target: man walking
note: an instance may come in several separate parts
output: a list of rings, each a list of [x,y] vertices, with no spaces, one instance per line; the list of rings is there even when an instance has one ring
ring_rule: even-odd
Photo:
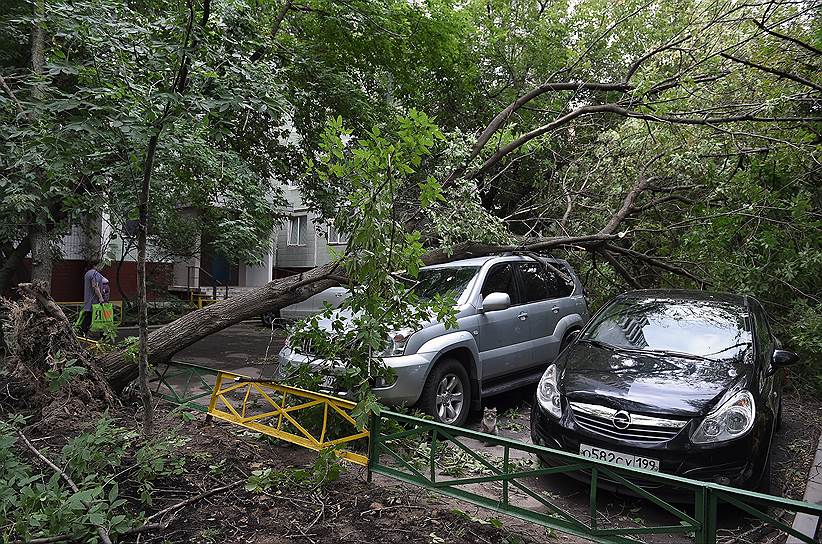
[[[84,276],[84,297],[83,314],[80,329],[82,336],[87,336],[92,323],[93,305],[102,303],[104,299],[101,289],[103,283],[104,277],[99,271],[101,264],[99,261],[94,263]]]

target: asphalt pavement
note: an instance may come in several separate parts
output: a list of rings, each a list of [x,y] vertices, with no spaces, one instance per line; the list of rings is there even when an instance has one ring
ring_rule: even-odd
[[[271,377],[278,355],[284,344],[285,336],[284,331],[280,329],[270,330],[258,322],[249,321],[240,323],[208,336],[174,355],[173,360],[191,363],[218,370],[228,370],[253,377]],[[124,336],[136,336],[136,327],[122,327],[120,333]]]

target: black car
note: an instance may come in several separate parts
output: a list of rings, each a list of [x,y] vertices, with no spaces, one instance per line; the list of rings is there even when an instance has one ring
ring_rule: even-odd
[[[764,489],[770,479],[770,445],[780,418],[784,367],[798,361],[798,355],[783,350],[771,331],[761,303],[750,297],[690,290],[641,290],[620,295],[605,305],[545,372],[539,384],[531,416],[531,430],[534,443],[618,464],[734,486]]]

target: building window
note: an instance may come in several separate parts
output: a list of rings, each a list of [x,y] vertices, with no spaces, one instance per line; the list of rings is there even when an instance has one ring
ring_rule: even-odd
[[[292,246],[300,246],[305,245],[306,241],[307,221],[307,215],[301,215],[299,216],[293,216],[289,218],[288,225],[287,245]]]
[[[333,225],[329,225],[327,233],[327,243],[330,245],[343,245],[347,243],[346,237],[340,233],[335,229]]]

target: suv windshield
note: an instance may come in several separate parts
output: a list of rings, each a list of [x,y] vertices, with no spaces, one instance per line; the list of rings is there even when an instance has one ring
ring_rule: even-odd
[[[468,284],[478,271],[479,267],[473,266],[465,266],[463,267],[446,267],[421,269],[413,290],[420,299],[429,300],[436,295],[444,296],[448,295],[457,300]]]
[[[632,299],[616,301],[594,320],[580,340],[590,342],[598,342],[617,348],[679,353],[718,360],[742,357],[751,342],[750,321],[745,309],[736,305],[714,301],[659,299]]]

